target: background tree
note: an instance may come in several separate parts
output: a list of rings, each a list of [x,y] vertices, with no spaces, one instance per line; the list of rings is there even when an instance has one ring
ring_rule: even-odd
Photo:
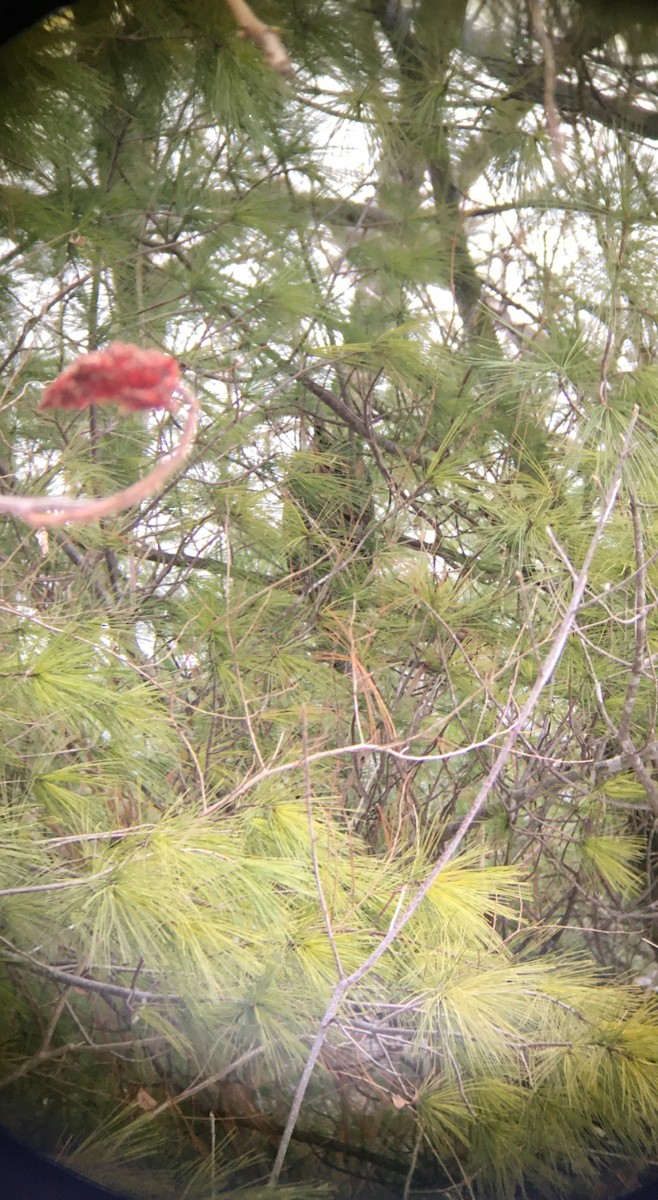
[[[43,386],[80,353],[119,339],[174,354],[203,406],[202,427],[186,471],[138,509],[93,525],[35,532],[11,517],[0,524],[2,838],[2,1119],[25,1129],[39,1110],[42,1142],[67,1147],[76,1162],[146,1196],[257,1193],[265,1180],[302,1197],[321,1172],[327,1194],[491,1196],[581,1194],[601,1173],[609,1196],[630,1185],[629,1158],[656,1162],[658,1024],[652,995],[657,947],[656,428],[656,32],[619,7],[602,23],[580,3],[496,0],[489,4],[263,2],[257,16],[280,32],[294,69],[284,78],[237,29],[232,8],[181,0],[83,0],[6,49],[0,80],[2,367],[0,483],[5,492],[100,494],[128,485],[178,434],[168,417],[37,411]]]

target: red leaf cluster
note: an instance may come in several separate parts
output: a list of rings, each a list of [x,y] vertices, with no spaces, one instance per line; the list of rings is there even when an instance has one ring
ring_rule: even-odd
[[[179,406],[173,395],[180,382],[179,366],[173,358],[155,349],[144,349],[116,341],[104,349],[83,355],[63,371],[60,376],[46,387],[39,407],[43,410],[58,408],[82,409],[92,404],[117,403],[125,410],[165,409],[174,413]]]

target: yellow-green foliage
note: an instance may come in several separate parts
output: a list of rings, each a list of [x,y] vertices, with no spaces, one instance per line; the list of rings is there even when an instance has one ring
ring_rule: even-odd
[[[15,681],[16,712],[25,746],[39,741],[26,717],[57,691],[66,718],[55,750],[52,730],[20,792],[4,808],[2,879],[8,890],[2,913],[6,968],[3,986],[9,1033],[2,1050],[4,1076],[22,1075],[15,1095],[29,1095],[31,1078],[43,1089],[75,1087],[82,1061],[67,1083],[55,1054],[52,1067],[23,1045],[22,989],[48,996],[49,985],[37,969],[64,959],[102,981],[121,980],[120,963],[141,963],[134,987],[152,997],[135,1009],[135,1049],[128,1071],[134,1081],[158,1092],[157,1078],[139,1052],[139,1038],[161,1036],[154,1061],[171,1052],[182,1070],[200,1055],[208,1076],[244,1053],[256,1053],[255,1080],[274,1079],[282,1098],[290,1094],[339,973],[357,970],[431,865],[427,856],[402,849],[376,855],[344,821],[343,811],[321,780],[310,794],[301,768],[249,790],[242,800],[205,810],[198,797],[173,796],[165,759],[145,790],[137,773],[122,780],[114,764],[122,743],[152,760],[155,747],[176,745],[181,768],[185,748],[156,692],[136,687],[109,655],[74,638],[35,645]],[[348,1071],[340,1092],[364,1134],[382,1111],[406,1140],[411,1119],[446,1170],[475,1171],[489,1193],[506,1197],[522,1178],[543,1182],[573,1170],[586,1175],[589,1129],[596,1123],[610,1153],[634,1152],[658,1103],[658,1011],[634,990],[605,983],[585,967],[551,958],[516,959],[500,932],[501,923],[522,921],[523,887],[517,870],[489,865],[475,849],[449,863],[392,949],[347,995],[310,1093],[332,1092],[331,1080]],[[628,886],[635,842],[590,837],[581,850],[612,887]],[[70,992],[68,1009],[84,1025],[103,1002],[94,994]],[[111,1074],[94,1084],[109,1110],[118,1100]],[[378,1052],[382,1015],[394,1037],[385,1056]],[[79,740],[71,761],[61,766],[67,731]],[[64,1019],[57,1024],[51,1050],[70,1038]]]

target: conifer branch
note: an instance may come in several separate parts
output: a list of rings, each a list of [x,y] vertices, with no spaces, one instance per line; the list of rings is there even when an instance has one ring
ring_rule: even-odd
[[[472,804],[429,873],[420,885],[404,910],[392,920],[386,933],[366,959],[348,976],[342,976],[334,989],[319,1026],[297,1086],[269,1180],[270,1188],[278,1183],[293,1132],[316,1064],[319,1058],[330,1028],[350,988],[359,983],[387,951],[416,912],[443,870],[454,856],[468,831],[484,806],[507,763],[515,743],[527,724],[544,689],[551,679],[567,644],[587,583],[590,568],[607,522],[613,510],[621,483],[623,469],[631,449],[632,439],[639,412],[637,406],[633,412],[615,472],[581,568],[574,582],[571,599],[558,628],[550,648],[527,699],[509,729],[503,743]]]

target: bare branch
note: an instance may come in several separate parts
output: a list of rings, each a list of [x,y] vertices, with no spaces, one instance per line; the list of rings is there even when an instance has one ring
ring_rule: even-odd
[[[26,956],[2,954],[1,959],[20,969],[28,970],[68,987],[115,996],[139,1003],[148,1003],[161,1002],[180,1003],[180,997],[175,994],[157,994],[72,974],[67,971],[33,960]]]
[[[547,31],[541,5],[539,0],[529,0],[529,6],[533,27],[544,57],[544,104],[547,128],[552,145],[554,164],[557,172],[562,174],[566,171],[562,155],[563,141],[559,126],[559,119],[555,101],[556,69],[556,63],[552,42]]]
[[[115,868],[111,867],[95,874],[86,876],[75,879],[62,881],[0,889],[0,897],[22,894],[29,894],[62,890],[85,885],[109,875]]]

